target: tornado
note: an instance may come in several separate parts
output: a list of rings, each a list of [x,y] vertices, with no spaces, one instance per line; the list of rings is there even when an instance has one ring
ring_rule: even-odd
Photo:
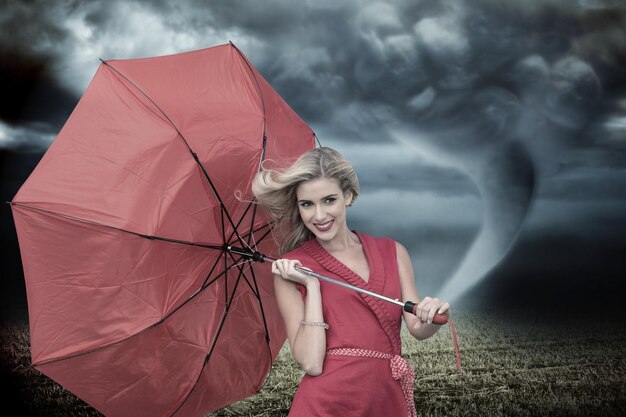
[[[510,250],[518,236],[531,207],[535,186],[535,177],[533,164],[525,148],[518,142],[509,142],[495,148],[485,156],[483,166],[475,172],[468,173],[480,191],[484,206],[482,228],[455,272],[439,292],[440,298],[454,302],[484,278],[495,266],[499,264]]]
[[[392,129],[394,139],[437,164],[455,168],[467,175],[475,184],[481,195],[483,206],[481,229],[463,257],[454,273],[445,282],[438,293],[438,297],[451,303],[460,300],[462,296],[484,278],[508,253],[516,240],[532,206],[536,180],[535,169],[532,158],[522,141],[515,137],[515,121],[523,114],[517,96],[503,89],[491,88],[473,95],[461,97],[434,107],[422,120],[405,122],[401,127]]]

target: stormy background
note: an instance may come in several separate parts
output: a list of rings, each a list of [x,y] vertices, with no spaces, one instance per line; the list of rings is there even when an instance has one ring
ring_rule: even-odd
[[[460,307],[500,310],[514,309],[547,315],[557,312],[623,313],[626,244],[626,4],[617,0],[329,1],[118,1],[42,1],[0,2],[0,80],[2,95],[0,107],[0,191],[3,202],[11,200],[62,127],[100,63],[99,59],[122,59],[171,54],[233,42],[316,133],[322,145],[337,148],[353,163],[360,177],[362,194],[348,214],[350,228],[378,236],[389,236],[403,243],[412,255],[418,291]],[[1,219],[2,269],[1,308],[3,321],[28,317],[19,249],[9,204],[3,204]]]

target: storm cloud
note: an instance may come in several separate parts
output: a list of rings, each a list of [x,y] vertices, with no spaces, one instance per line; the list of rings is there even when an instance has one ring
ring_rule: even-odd
[[[13,83],[9,93],[17,105],[3,107],[0,117],[0,147],[20,151],[45,150],[94,74],[100,59],[120,59],[176,53],[233,41],[295,110],[313,127],[322,144],[337,147],[354,163],[365,193],[352,210],[355,227],[379,234],[415,228],[414,237],[402,235],[416,262],[427,273],[426,292],[438,292],[445,299],[456,300],[504,260],[522,232],[536,233],[564,216],[575,223],[590,214],[577,206],[593,198],[598,214],[623,203],[626,159],[626,9],[619,0],[443,1],[345,2],[272,0],[267,2],[235,1],[147,2],[114,0],[106,3],[71,1],[6,2],[1,17],[0,50],[4,83]],[[420,223],[449,237],[436,252],[419,250]],[[554,201],[562,202],[558,216],[553,216]]]

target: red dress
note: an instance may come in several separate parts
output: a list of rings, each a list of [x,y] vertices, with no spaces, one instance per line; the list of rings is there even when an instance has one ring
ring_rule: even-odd
[[[317,376],[304,375],[295,395],[289,415],[293,417],[365,417],[408,416],[408,409],[400,382],[393,378],[389,359],[326,354],[322,374]],[[320,282],[324,318],[330,327],[326,334],[327,350],[342,348],[355,348],[386,353],[392,356],[401,354],[400,330],[402,315],[402,308],[373,297],[321,280]],[[357,234],[362,244],[368,261],[370,274],[368,283],[330,254],[313,238],[282,257],[289,259],[297,259],[305,266],[319,273],[394,299],[401,299],[401,295],[395,241],[385,238],[377,238],[364,234]],[[306,287],[296,284],[302,295],[306,297]]]

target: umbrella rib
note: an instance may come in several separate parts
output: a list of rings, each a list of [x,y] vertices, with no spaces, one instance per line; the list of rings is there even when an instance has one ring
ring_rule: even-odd
[[[255,290],[251,289],[257,297],[262,318],[265,332],[265,336],[268,347],[270,351],[270,357],[272,357],[271,348],[269,344],[270,340],[269,331],[267,325],[263,304],[255,274],[252,268],[251,273],[252,281],[254,282]],[[257,205],[256,207],[256,203],[254,206],[249,229],[251,230],[253,229],[256,213]],[[268,229],[270,230],[259,239],[258,243],[261,243],[264,237],[268,235],[271,228]],[[249,233],[248,240],[254,239],[254,233]],[[256,251],[258,249],[257,242],[255,241],[253,245]],[[252,204],[252,202],[246,210],[246,213]],[[265,140],[264,142],[264,150],[265,148]]]
[[[206,356],[195,383],[184,398],[176,409],[172,412],[171,416],[174,416],[181,408],[189,398],[197,386],[204,369],[209,361],[211,357],[216,345],[222,330],[230,309],[231,304],[243,273],[241,267],[239,267],[240,271],[239,275],[236,281],[232,292],[230,295],[230,299],[227,299],[222,315],[218,329],[212,340],[210,349]]]
[[[261,302],[260,296],[260,292],[258,289],[258,285],[255,278],[254,271],[252,270],[253,279],[254,281],[256,290],[253,288],[244,275],[244,278],[248,284],[251,290],[256,296],[259,300]],[[268,236],[271,231],[271,229],[269,229],[265,234],[258,239],[258,243],[260,243]],[[228,251],[228,253],[235,262],[235,260],[231,251]],[[256,230],[260,230],[262,228],[260,228]],[[263,227],[264,227],[268,225],[264,225]],[[262,310],[262,306],[261,304],[261,308]]]
[[[264,224],[264,225],[256,229],[251,233],[253,233],[257,232],[267,227],[268,229],[256,242],[257,244],[262,242],[272,231],[272,229],[269,223],[268,224]]]
[[[315,133],[314,131],[313,134],[313,135],[316,141],[320,148],[321,146],[322,148],[322,145],[319,139]]]
[[[101,346],[81,352],[62,357],[39,362],[31,364],[34,366],[39,366],[61,361],[75,358],[94,352],[99,351],[118,344],[137,336],[148,330],[149,330],[161,324],[166,320],[196,297],[218,279],[235,266],[240,267],[240,263],[236,262],[228,266],[228,268],[221,272],[212,280],[198,289],[186,300],[158,321],[136,333],[135,333],[117,341],[112,342],[105,345]]]
[[[207,281],[211,274],[213,269],[209,274],[203,285],[199,288],[185,301],[178,306],[165,316],[158,322],[151,326],[153,327],[160,324],[181,308],[188,303],[194,298],[215,282],[221,277],[225,275],[234,267],[241,269],[240,265],[242,264],[241,260],[243,257],[238,258],[236,261],[233,257],[233,263],[226,266],[224,270],[217,275],[211,280]],[[249,260],[245,260],[243,263],[251,261]]]
[[[196,388],[205,366],[209,361],[211,357],[218,339],[221,333],[233,299],[242,277],[259,302],[265,333],[265,337],[270,357],[270,364],[272,356],[271,347],[269,343],[270,339],[267,324],[258,286],[256,292],[252,287],[245,274],[241,263],[232,263],[231,267],[236,266],[240,271],[229,299],[227,299],[218,330],[213,338],[210,349],[205,358],[205,360],[194,385],[180,404],[170,416],[174,416],[181,408]],[[251,271],[255,285],[257,286],[254,270],[252,268]],[[236,261],[231,252],[227,254],[236,262]],[[263,237],[267,236],[267,232]]]
[[[255,205],[253,209],[252,217],[250,225],[250,230],[252,230],[253,229],[257,211],[257,206]],[[254,239],[254,234],[250,233],[248,238],[248,242],[252,241],[252,244],[255,250],[259,249],[258,248],[256,239]]]
[[[244,244],[251,252],[255,252],[256,247],[256,240],[253,244],[254,248],[250,246],[250,241],[254,239],[254,233],[264,227],[269,226],[269,224],[265,224],[255,230],[253,228],[256,215],[257,206],[254,201],[250,201],[244,212],[241,216],[237,224],[231,233],[228,239],[224,239],[224,245],[227,245],[227,243],[234,243],[232,240],[234,235],[237,234],[237,240],[240,241],[244,241]],[[248,229],[251,231],[246,234],[242,235],[238,233],[238,229],[251,207],[254,207],[252,212],[250,228]],[[247,239],[247,243],[243,240]]]
[[[221,222],[221,223],[222,240],[223,244],[226,244],[225,235],[224,214],[225,209],[224,211],[223,205],[220,212]],[[224,298],[225,302],[227,302],[228,296],[228,276],[226,276],[224,280]],[[223,253],[224,259],[224,265],[228,264],[227,263],[227,259],[226,252]]]
[[[219,202],[222,209],[225,210],[226,215],[232,227],[235,228],[234,223],[230,217],[229,213],[225,209],[225,205],[218,191],[196,153],[195,153],[182,133],[167,114],[164,111],[152,98],[137,85],[108,62],[100,59],[101,62],[125,80],[155,106],[162,115],[166,118],[169,123],[175,130],[186,146],[194,159],[199,166]],[[265,110],[263,107],[264,123],[264,133],[265,131]],[[241,244],[245,243],[240,239]]]
[[[159,105],[145,92],[137,85],[108,62],[100,59],[101,62],[124,79],[154,105],[162,115],[166,118],[170,125],[174,128],[178,135],[183,141],[198,165],[201,169],[204,175],[220,204],[220,208],[224,211],[229,222],[240,243],[252,251],[252,249],[239,234],[238,229],[230,215],[226,209],[225,205],[218,191],[203,165],[199,159],[198,155],[194,152],[186,139],[182,133],[171,119]],[[249,69],[255,82],[262,105],[263,117],[263,138],[261,162],[264,160],[267,140],[266,133],[266,110],[264,97],[258,80],[250,64],[239,49],[231,42],[231,44]]]
[[[209,183],[216,197],[220,203],[220,207],[223,212],[228,220],[234,231],[237,230],[233,220],[228,212],[224,203],[221,197],[209,176],[201,162],[196,154],[192,152],[195,160],[196,160],[204,174],[205,177]],[[240,242],[245,246],[245,242],[241,237],[238,232],[236,234]]]
[[[117,69],[108,62],[104,60],[100,59],[101,62],[124,79],[154,105],[159,111],[165,117],[169,123],[176,131],[187,147],[191,153],[195,155],[192,150],[184,136],[170,118],[156,102],[149,96],[143,90]]]
[[[240,50],[231,42],[230,43],[239,55],[248,68],[251,73],[256,85],[258,92],[259,96],[261,100],[263,115],[263,149],[261,159],[263,162],[265,151],[265,143],[267,139],[266,134],[266,110],[264,96],[258,80],[255,73],[252,68],[251,65]]]
[[[230,42],[233,47],[247,66],[254,79],[262,105],[263,117],[263,125],[262,146],[262,150],[259,163],[258,172],[260,172],[262,168],[262,164],[265,159],[266,151],[267,139],[266,124],[267,126],[266,117],[266,112],[265,101],[263,93],[256,75],[247,59],[239,49],[231,42]],[[254,223],[254,216],[253,214],[252,223],[250,228],[251,230]],[[256,210],[256,204],[255,206],[255,212]],[[248,246],[251,250],[253,249]]]
[[[8,202],[9,204],[36,211],[39,211],[51,215],[65,218],[85,223],[103,227],[134,235],[140,237],[147,239],[196,247],[221,251],[230,251],[229,245],[221,245],[223,246],[204,244],[198,243],[163,237],[143,234],[86,219],[71,215],[37,207],[30,206],[22,203],[12,202]],[[247,237],[251,234],[271,226],[268,224],[264,224],[256,229],[251,231],[243,236]],[[259,239],[259,243],[271,231],[270,227],[267,232]]]
[[[247,213],[250,208],[254,205],[252,212],[250,223],[249,230],[253,230],[254,227],[254,223],[256,218],[257,206],[254,201],[251,201],[246,209],[245,213],[243,214]],[[254,249],[251,248],[253,250],[257,250],[257,246],[253,233],[249,233],[251,234],[248,234],[248,244],[253,240],[252,246],[253,244]],[[243,215],[242,217],[241,221],[242,219],[243,221]],[[250,249],[250,246],[248,245],[248,246]]]
[[[271,232],[271,225],[273,222],[271,223],[265,223],[257,228],[241,236],[244,238],[249,238],[251,234],[257,233],[258,232],[263,229],[268,228],[268,233],[267,231],[263,237],[264,237]],[[230,242],[233,243],[235,242]]]
[[[265,159],[267,143],[267,137],[265,131],[265,107],[264,109],[264,131],[263,136],[262,151],[258,169],[258,172],[260,172],[262,168],[262,164]],[[256,216],[257,205],[255,203],[251,219],[249,230],[253,230]],[[251,232],[247,241],[254,240],[254,235]],[[255,240],[253,244],[255,250],[257,250],[257,244]],[[254,197],[250,204],[254,203],[257,197]],[[242,55],[240,51],[238,52]],[[256,76],[255,79],[256,81]],[[257,84],[258,86],[258,81]]]
[[[203,248],[222,251],[225,253],[232,253],[224,246],[209,245],[162,237],[143,234],[116,227],[70,215],[36,207],[29,206],[22,203],[9,202],[10,204],[37,211],[41,211],[53,215],[108,228],[137,236],[151,240],[154,240]],[[208,283],[208,279],[215,269],[220,258],[218,257],[201,288],[203,288],[211,284],[214,280]],[[252,234],[269,226],[269,224],[265,224],[245,235],[249,237]],[[259,243],[269,234],[270,228],[261,238],[257,239]],[[228,265],[225,258],[225,269],[229,269],[233,267]],[[235,261],[234,256],[232,261]]]
[[[250,289],[257,299],[259,298],[259,293],[254,291],[254,289],[248,280],[245,274],[244,275],[243,267],[240,266],[241,264],[242,263],[238,264],[238,269],[240,270],[240,274],[243,276],[244,280],[247,284]],[[232,258],[233,262],[237,262],[236,261],[234,257],[231,252],[227,252],[230,257]]]
[[[265,331],[266,341],[270,350],[270,356],[271,354],[271,347],[269,344],[270,341],[269,332],[267,325],[263,304],[255,274],[253,269],[251,269],[252,279],[254,283],[255,289],[253,289],[251,285],[247,279],[244,274],[244,278],[251,290],[255,295],[259,303],[259,307],[261,312],[262,317]],[[271,231],[270,227],[267,232],[257,240],[259,244],[268,236]],[[253,233],[250,233],[250,239],[253,235]],[[269,224],[267,224],[262,227],[269,226]],[[228,252],[231,256],[232,258],[232,253]],[[260,230],[260,228],[256,230]]]
[[[136,232],[87,219],[51,210],[27,205],[22,203],[14,202],[8,202],[13,205],[28,209],[43,212],[55,216],[61,217],[76,221],[104,227],[133,235],[151,240],[155,240],[203,248],[224,251],[224,246],[204,244],[169,238],[151,235],[148,235]]]
[[[210,271],[201,286],[201,288],[207,285],[209,285],[208,282],[210,277],[220,261],[220,256],[216,256],[215,262],[214,263]]]
[[[251,271],[252,280],[254,283],[255,288],[257,297],[265,331],[266,341],[267,343],[271,353],[271,347],[269,347],[270,338],[266,320],[265,312],[263,307],[263,303],[262,299],[256,278],[255,273],[253,269],[251,269],[250,273]]]
[[[231,233],[228,239],[227,238],[226,240],[224,236],[224,243],[229,242],[230,242],[234,235],[236,234],[239,227],[243,221],[250,208],[253,204],[253,202],[250,202],[247,207],[243,214],[241,216],[237,224]],[[247,249],[252,249],[249,245],[245,245],[249,248]],[[243,236],[239,235],[242,239],[243,241]]]
[[[258,301],[264,328],[265,334],[265,340],[268,348],[269,358],[269,363],[271,364],[273,360],[272,349],[270,342],[269,330],[267,324],[263,303],[258,286],[254,270],[251,267],[250,271],[256,290],[252,289],[250,284],[243,271],[243,267],[237,267],[241,270],[240,274],[241,274],[253,293],[256,297]],[[262,386],[264,385],[267,377],[263,383]],[[267,236],[267,232],[264,236]],[[233,255],[229,253],[232,256]],[[271,365],[270,368],[271,371]]]

